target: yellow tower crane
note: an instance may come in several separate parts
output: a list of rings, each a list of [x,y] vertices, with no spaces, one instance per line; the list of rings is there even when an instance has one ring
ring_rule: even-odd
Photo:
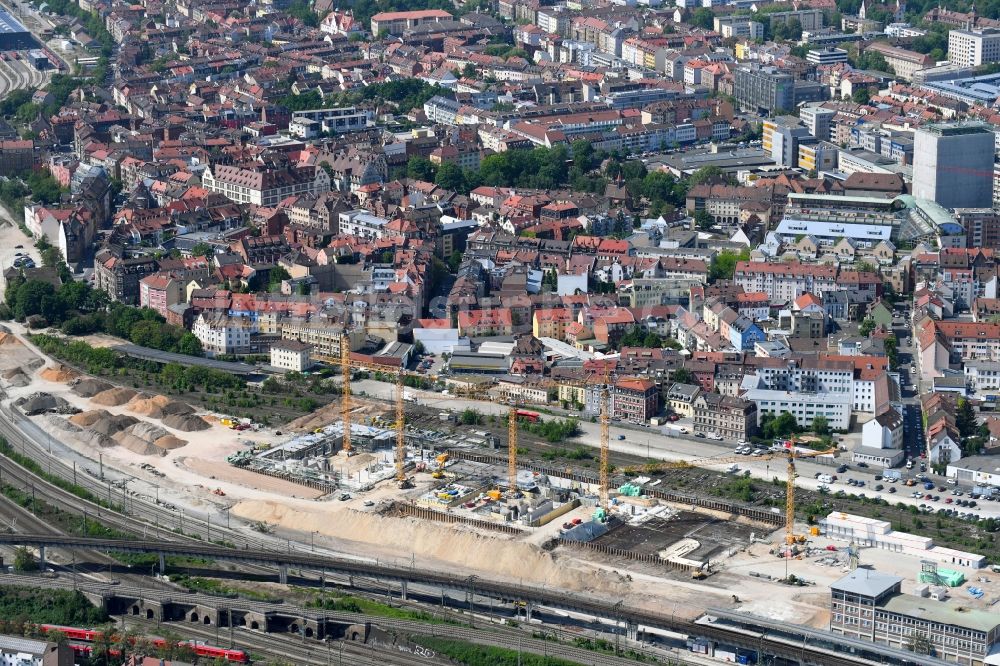
[[[350,341],[345,327],[340,339],[340,361],[342,376],[341,412],[343,431],[343,451],[349,454],[352,448],[351,439],[351,376]]]
[[[511,498],[516,497],[518,493],[517,478],[518,431],[518,410],[516,404],[512,401],[509,407],[508,420],[508,493]]]
[[[396,412],[396,445],[395,456],[396,478],[400,488],[407,488],[412,487],[412,483],[405,474],[405,433],[404,380],[405,370],[401,367],[397,373],[395,402]]]
[[[786,511],[785,540],[787,545],[792,545],[800,540],[794,533],[795,505],[794,483],[795,477],[795,458],[811,458],[823,455],[836,453],[836,448],[815,451],[799,452],[795,451],[795,441],[791,440],[791,445],[782,451],[753,457],[751,461],[765,461],[785,457],[788,463],[787,467],[786,494]],[[734,456],[653,463],[623,467],[620,471],[624,473],[648,473],[665,470],[698,467],[745,462],[746,458]]]
[[[605,370],[601,396],[601,412],[600,416],[601,430],[600,434],[599,489],[599,504],[605,515],[609,508],[610,464],[609,465],[610,445],[611,391],[610,380],[610,368],[606,365]]]

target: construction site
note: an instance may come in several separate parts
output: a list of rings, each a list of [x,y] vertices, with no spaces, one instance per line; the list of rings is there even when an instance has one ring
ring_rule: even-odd
[[[392,403],[351,396],[353,372],[376,370],[385,376],[386,368],[355,362],[344,349],[341,378],[342,396],[336,420],[271,446],[250,446],[227,457],[234,467],[304,485],[327,496],[390,512],[516,534],[545,547],[564,546],[602,558],[610,556],[687,572],[696,579],[714,574],[722,560],[756,541],[769,540],[776,528],[787,527],[781,540],[786,556],[795,556],[806,536],[794,533],[794,458],[831,454],[793,445],[765,456],[787,466],[786,510],[751,507],[704,497],[680,495],[659,488],[658,474],[707,466],[729,468],[735,459],[722,457],[690,462],[665,462],[617,466],[612,474],[610,459],[609,377],[599,379],[602,394],[601,439],[596,468],[546,466],[522,455],[522,425],[540,416],[481,391],[461,394],[462,399],[501,403],[506,429],[456,425],[456,414],[446,409],[428,417],[404,384],[406,371],[397,369]]]

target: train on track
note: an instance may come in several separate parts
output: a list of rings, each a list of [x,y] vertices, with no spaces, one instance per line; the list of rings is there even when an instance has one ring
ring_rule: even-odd
[[[87,643],[69,643],[75,654],[90,655],[94,648],[93,644],[101,640],[103,633],[99,630],[53,625],[39,625],[42,633],[55,632],[63,633],[69,641],[83,641]],[[249,658],[245,651],[236,649],[229,649],[207,645],[191,641],[178,643],[179,646],[191,646],[198,656],[219,659],[232,663],[249,663]],[[167,643],[162,637],[150,640],[151,645],[157,648],[167,647]],[[112,636],[112,642],[116,642],[118,637]],[[111,654],[117,654],[113,650]]]

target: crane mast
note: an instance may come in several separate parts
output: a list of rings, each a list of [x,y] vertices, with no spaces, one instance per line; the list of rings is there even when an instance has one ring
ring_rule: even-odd
[[[599,497],[600,507],[607,513],[609,506],[609,483],[610,421],[610,380],[609,371],[606,367],[601,397],[601,413],[600,417],[601,425],[600,450],[600,468],[599,472],[600,478],[600,493]]]
[[[396,378],[396,393],[395,397],[396,403],[396,447],[395,456],[396,478],[401,483],[406,482],[406,477],[404,469],[405,463],[405,439],[404,435],[405,421],[404,396],[404,372],[402,366]]]
[[[786,495],[786,544],[790,546],[795,543],[794,527],[795,507],[795,454],[794,441],[792,441],[788,451],[787,466]]]
[[[343,429],[343,443],[342,448],[344,452],[350,452],[352,448],[351,439],[351,377],[350,346],[346,326],[341,336],[340,345],[340,360],[342,377],[341,413]]]
[[[517,492],[517,459],[518,439],[517,406],[512,402],[509,408],[508,421],[508,492],[510,497],[516,496]]]

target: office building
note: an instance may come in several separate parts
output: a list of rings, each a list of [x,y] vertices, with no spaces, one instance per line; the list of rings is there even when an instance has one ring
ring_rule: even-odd
[[[976,67],[988,63],[1000,61],[1000,29],[992,28],[985,28],[978,30],[953,30],[949,32],[948,44],[949,48],[948,59],[954,65],[961,67]]]
[[[831,585],[831,632],[900,649],[908,649],[916,640],[925,641],[936,659],[966,665],[983,664],[1000,635],[1000,617],[990,611],[958,606],[940,600],[901,593],[902,578],[859,567]]]
[[[747,67],[735,69],[734,96],[743,110],[761,111],[772,113],[783,111],[790,111],[794,108],[795,80],[793,76],[774,67]]]
[[[928,55],[897,47],[881,42],[876,42],[864,48],[866,52],[873,52],[881,54],[896,76],[907,81],[913,80],[914,74],[918,71],[934,66],[935,61]]]
[[[831,137],[832,120],[836,114],[834,110],[817,106],[803,106],[799,112],[799,118],[809,131],[810,135],[822,141],[829,141]]]
[[[829,171],[836,168],[838,159],[839,149],[836,145],[826,141],[821,141],[806,143],[800,141],[798,148],[798,167],[806,171]]]
[[[822,49],[812,49],[807,52],[807,61],[814,64],[821,65],[830,65],[848,61],[848,55],[846,50],[833,47],[827,47]]]
[[[793,116],[780,116],[780,117],[763,121],[762,140],[762,147],[779,166],[794,167],[798,165],[799,149],[799,141],[810,136],[808,128],[800,124],[798,118]]]
[[[913,197],[931,200],[946,208],[976,208],[991,207],[993,199],[993,184],[995,137],[991,127],[983,123],[970,122],[966,123],[942,123],[926,125],[916,130],[914,149]]]
[[[755,21],[750,16],[732,15],[727,16],[716,16],[714,19],[714,29],[726,39],[730,38],[755,40],[764,37],[764,27],[762,23]]]

